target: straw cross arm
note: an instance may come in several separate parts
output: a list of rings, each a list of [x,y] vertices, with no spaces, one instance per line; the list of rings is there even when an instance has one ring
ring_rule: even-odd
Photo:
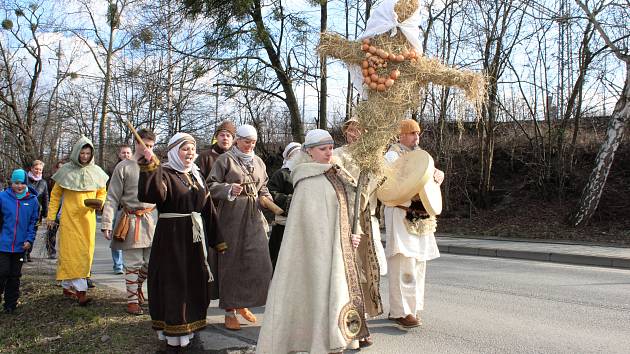
[[[361,49],[361,43],[356,41],[351,41],[336,33],[325,32],[321,34],[319,46],[318,47],[318,51],[320,55],[334,58],[342,60],[346,64],[353,64],[360,65],[364,58],[364,54]]]

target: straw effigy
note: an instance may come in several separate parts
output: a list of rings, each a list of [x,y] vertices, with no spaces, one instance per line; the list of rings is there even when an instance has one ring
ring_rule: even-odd
[[[382,175],[384,150],[398,132],[398,123],[413,109],[420,105],[421,98],[420,91],[430,83],[437,85],[459,88],[464,91],[466,97],[479,113],[486,98],[486,79],[484,75],[467,70],[460,70],[444,65],[441,61],[415,54],[411,45],[403,33],[399,31],[393,37],[388,33],[380,34],[362,42],[350,41],[335,33],[322,33],[318,50],[320,54],[340,59],[347,65],[357,65],[362,68],[367,88],[367,98],[359,103],[356,108],[357,119],[364,132],[356,143],[350,145],[350,152],[362,171],[378,176]],[[400,23],[410,17],[419,5],[417,0],[400,0],[394,7]],[[387,78],[389,82],[384,83],[376,89],[376,85],[367,85],[377,77]],[[377,59],[378,63],[372,60],[377,53],[370,53],[370,46],[378,49],[383,59]],[[370,72],[374,75],[370,80],[367,70],[368,60]],[[396,54],[403,55],[405,59],[401,61]]]

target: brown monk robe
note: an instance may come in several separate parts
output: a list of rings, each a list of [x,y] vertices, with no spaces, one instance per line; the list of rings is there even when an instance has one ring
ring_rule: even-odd
[[[139,162],[141,169],[138,189],[138,199],[143,202],[156,204],[159,216],[155,232],[148,272],[149,307],[153,328],[165,337],[186,337],[206,326],[206,315],[210,300],[210,275],[207,259],[207,247],[209,246],[220,252],[227,247],[216,230],[216,213],[208,190],[197,171],[183,172],[176,170],[169,150],[169,163],[158,166],[153,160],[149,165],[143,158]],[[193,139],[188,134],[178,133],[173,138],[183,135],[185,139]],[[174,344],[185,346],[189,340],[185,342]],[[194,212],[200,213],[201,220],[197,218]],[[200,229],[199,220],[204,231],[199,234]],[[178,145],[172,148],[177,151]]]
[[[207,150],[200,152],[195,164],[199,167],[199,171],[205,181],[210,184],[209,176],[213,165],[220,155],[229,150],[233,143],[236,131],[235,125],[230,121],[227,120],[220,123],[217,127],[213,139],[217,141]],[[218,261],[219,256],[215,250],[209,250],[208,258],[212,273],[215,277],[215,281],[211,289],[211,299],[214,300],[219,298],[219,291],[218,286],[219,282]],[[216,208],[217,201],[213,198]]]
[[[210,176],[210,189],[214,199],[217,203],[217,211],[220,222],[218,227],[229,247],[225,254],[219,255],[219,307],[226,310],[226,328],[234,330],[240,329],[240,325],[235,316],[235,312],[240,313],[248,322],[256,322],[256,317],[246,308],[264,306],[272,273],[272,267],[268,248],[267,225],[259,205],[259,198],[263,196],[271,198],[267,185],[268,178],[264,162],[252,152],[256,141],[256,133],[253,127],[246,125],[238,128],[236,132],[236,145],[217,159],[214,164]]]

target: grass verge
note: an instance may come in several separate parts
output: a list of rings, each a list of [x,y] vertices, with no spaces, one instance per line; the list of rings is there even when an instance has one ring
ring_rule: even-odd
[[[162,347],[151,327],[148,309],[145,308],[145,315],[133,316],[124,312],[126,301],[119,292],[105,287],[90,289],[89,294],[94,300],[86,307],[79,307],[76,301],[62,298],[62,288],[57,285],[52,270],[31,267],[25,263],[21,280],[21,295],[16,313],[11,315],[0,314],[0,353],[152,353]]]

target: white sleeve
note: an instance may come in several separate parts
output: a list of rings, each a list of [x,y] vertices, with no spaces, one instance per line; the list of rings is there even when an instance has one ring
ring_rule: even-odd
[[[234,201],[236,198],[236,196],[232,195],[232,187],[231,185],[227,192],[227,200],[230,201]]]
[[[388,163],[392,163],[397,160],[400,156],[394,151],[388,151],[385,155],[384,157],[385,159]]]

